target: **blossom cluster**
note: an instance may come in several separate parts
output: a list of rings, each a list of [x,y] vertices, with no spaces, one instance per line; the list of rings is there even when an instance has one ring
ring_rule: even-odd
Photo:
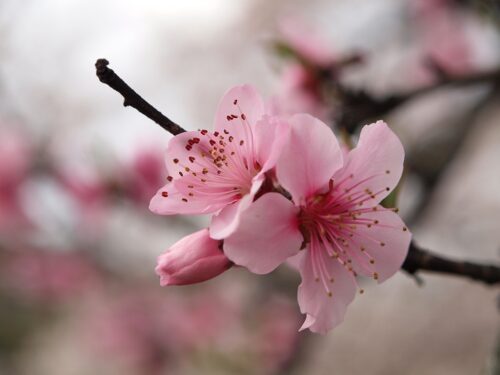
[[[180,285],[200,282],[215,277],[234,265],[241,266],[256,274],[267,274],[286,262],[297,268],[302,278],[298,291],[298,301],[301,311],[306,317],[301,329],[309,328],[313,332],[325,333],[340,323],[357,290],[357,276],[367,276],[381,282],[393,275],[400,267],[406,256],[411,234],[394,209],[384,207],[379,204],[397,185],[403,170],[404,151],[400,141],[384,122],[380,121],[362,128],[357,146],[352,151],[342,147],[329,127],[321,121],[307,114],[280,116],[271,114],[254,88],[246,85],[233,88],[223,96],[216,113],[214,131],[204,130],[185,132],[171,139],[166,150],[167,182],[151,200],[150,209],[157,214],[213,214],[209,227],[184,238],[159,257],[156,270],[163,285]]]

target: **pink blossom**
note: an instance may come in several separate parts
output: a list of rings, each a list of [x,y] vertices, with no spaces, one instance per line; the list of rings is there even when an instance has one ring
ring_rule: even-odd
[[[220,241],[210,238],[208,229],[203,229],[185,237],[172,246],[170,249],[159,257],[156,272],[160,277],[160,283],[162,286],[171,285],[181,285],[197,283],[216,277],[231,267],[231,263],[223,253],[220,247]]]
[[[256,91],[249,85],[235,87],[227,92],[220,102],[216,115],[214,133],[206,130],[185,132],[170,140],[167,150],[166,162],[168,171],[171,175],[167,177],[169,182],[151,199],[150,208],[153,212],[166,215],[177,214],[198,214],[215,213],[210,228],[211,236],[216,239],[222,239],[231,233],[237,225],[240,212],[250,204],[265,179],[265,173],[275,166],[288,126],[277,118],[266,115],[262,100]]]
[[[99,278],[96,270],[86,257],[81,254],[69,253],[62,253],[41,249],[34,249],[26,250],[16,249],[16,252],[12,253],[4,263],[1,268],[2,281],[12,290],[26,298],[44,301],[59,301],[72,298],[81,292],[97,285]]]
[[[160,152],[158,152],[157,147],[151,146],[150,147],[141,149],[134,155],[130,165],[126,166],[127,169],[123,172],[126,176],[124,183],[124,190],[129,194],[132,199],[139,202],[143,202],[149,199],[164,182],[165,177],[165,172],[163,158]]]
[[[466,20],[463,16],[449,0],[415,0],[411,3],[415,16],[416,24],[418,29],[424,61],[430,58],[442,69],[451,74],[462,74],[474,68],[473,55],[474,50],[472,42],[467,34],[467,25]]]
[[[322,87],[322,83],[311,69],[299,64],[292,64],[285,69],[283,74],[280,92],[270,100],[269,106],[272,113],[278,115],[290,115],[300,113],[308,113],[316,117],[326,121],[331,114],[331,110],[323,98]]]
[[[279,31],[284,42],[304,59],[309,63],[317,66],[326,67],[334,61],[335,56],[329,47],[329,43],[321,37],[322,36],[296,19],[289,18],[281,21],[279,26]]]
[[[307,315],[301,330],[307,328],[315,332],[325,333],[341,322],[348,304],[353,300],[356,289],[356,275],[370,276],[381,282],[393,275],[400,267],[406,256],[411,234],[394,210],[384,208],[377,204],[398,184],[403,168],[404,150],[399,140],[383,121],[362,128],[359,143],[343,160],[342,152],[334,135],[324,123],[308,115],[294,115],[290,120],[291,132],[276,167],[276,171],[279,182],[291,195],[294,204],[278,193],[269,193],[254,202],[245,212],[237,229],[224,243],[225,254],[235,263],[246,267],[256,273],[268,273],[293,254],[298,253],[304,241],[305,250],[299,253],[296,260],[302,279],[298,295],[301,312]]]
[[[32,149],[24,134],[12,129],[1,129],[0,134],[0,231],[6,231],[17,230],[21,228],[29,227],[30,223],[23,209],[20,194],[20,190],[28,175],[32,159]]]

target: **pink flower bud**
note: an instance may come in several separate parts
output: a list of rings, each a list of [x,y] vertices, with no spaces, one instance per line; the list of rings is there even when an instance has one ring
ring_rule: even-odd
[[[172,246],[168,251],[158,257],[158,264],[155,270],[160,277],[160,283],[162,286],[173,285],[183,285],[196,283],[208,280],[217,276],[230,268],[232,264],[219,247],[219,241],[210,238],[208,229],[204,229],[185,237]]]

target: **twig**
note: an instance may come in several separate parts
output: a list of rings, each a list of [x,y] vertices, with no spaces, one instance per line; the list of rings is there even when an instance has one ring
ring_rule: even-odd
[[[402,269],[412,275],[416,275],[417,272],[424,271],[442,273],[458,276],[465,277],[491,285],[500,284],[500,267],[492,265],[474,263],[466,261],[458,261],[439,256],[421,248],[412,240],[410,246],[409,253],[402,267]]]
[[[108,68],[109,62],[105,59],[98,59],[95,64],[97,76],[101,82],[106,84],[113,89],[122,95],[124,99],[123,106],[131,106],[147,117],[155,122],[167,131],[174,135],[175,135],[185,132],[186,130],[165,116],[159,111],[151,105],[139,95],[115,73],[112,69]]]
[[[482,265],[469,262],[455,261],[440,257],[420,248],[412,241],[409,251],[408,256],[402,267],[408,273],[414,275],[418,272],[422,271],[426,271],[443,273],[466,277],[492,285],[500,282],[500,267],[489,265]],[[127,106],[130,105],[157,123],[166,130],[175,135],[185,131],[183,128],[173,122],[144,100],[117,75],[112,70],[107,67],[108,61],[104,59],[99,59],[96,63],[96,73],[100,81],[108,85],[123,96],[125,100],[123,105]],[[492,74],[483,74],[467,77],[460,80],[453,81],[453,84],[469,84],[473,83],[484,82],[492,77],[500,78],[500,70]],[[451,81],[447,83],[451,85]]]

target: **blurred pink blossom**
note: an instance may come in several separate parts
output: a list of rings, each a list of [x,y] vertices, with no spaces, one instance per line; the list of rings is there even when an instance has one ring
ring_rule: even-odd
[[[298,253],[305,239],[306,250],[297,255],[302,282],[299,288],[298,299],[302,313],[306,314],[306,319],[301,329],[309,328],[313,332],[325,333],[342,321],[348,304],[353,300],[356,289],[356,278],[358,274],[372,277],[381,282],[393,275],[400,267],[406,256],[411,235],[398,214],[377,204],[397,185],[403,170],[404,150],[399,140],[383,121],[363,128],[356,148],[349,152],[345,160],[335,137],[324,123],[308,115],[294,115],[290,120],[291,128],[290,137],[277,164],[276,171],[279,182],[291,195],[294,204],[278,193],[265,194],[248,208],[241,218],[239,227],[224,243],[224,252],[235,264],[247,267],[252,272],[262,274],[270,272],[291,256]]]
[[[62,253],[40,249],[18,250],[11,252],[1,269],[3,283],[12,291],[23,297],[43,302],[61,301],[67,299],[75,298],[77,294],[91,287],[95,287],[99,281],[98,273],[85,256],[73,253]]]
[[[28,175],[32,161],[32,148],[25,135],[16,130],[7,128],[0,128],[0,232],[6,232],[16,231],[30,226],[30,222],[23,210],[20,194],[20,190]]]
[[[124,173],[125,177],[122,183],[124,184],[123,189],[126,194],[133,200],[141,204],[149,201],[159,188],[160,186],[164,185],[166,175],[163,151],[152,146],[139,149],[134,155],[129,165],[126,164]]]
[[[452,75],[463,74],[474,69],[474,50],[471,39],[467,32],[467,23],[464,16],[453,2],[448,0],[414,0],[410,3],[416,24],[419,41],[421,45],[421,57],[423,65],[429,60],[447,73]]]
[[[208,280],[217,276],[224,272],[231,267],[231,263],[223,253],[220,247],[220,241],[211,239],[207,228],[184,237],[158,258],[158,264],[156,268],[156,272],[160,277],[160,284],[163,286],[192,284]]]

